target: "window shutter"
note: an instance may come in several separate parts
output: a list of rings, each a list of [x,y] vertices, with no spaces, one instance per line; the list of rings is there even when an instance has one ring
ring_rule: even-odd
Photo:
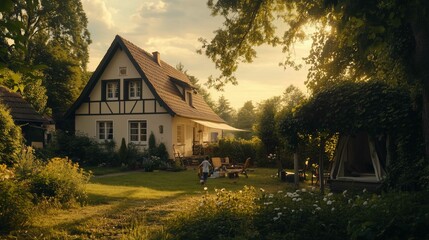
[[[124,100],[128,100],[129,98],[129,80],[124,80]]]
[[[106,81],[102,81],[101,92],[101,100],[104,101],[106,100]]]

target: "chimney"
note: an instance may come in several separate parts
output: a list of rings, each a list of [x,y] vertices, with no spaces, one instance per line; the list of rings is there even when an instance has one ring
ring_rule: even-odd
[[[161,66],[161,64],[160,53],[157,51],[156,51],[152,53],[154,58],[155,62],[158,63],[159,66]]]

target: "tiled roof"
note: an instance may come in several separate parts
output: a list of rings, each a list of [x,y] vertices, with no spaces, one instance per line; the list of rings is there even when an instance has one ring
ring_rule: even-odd
[[[192,84],[186,75],[176,69],[162,60],[160,66],[152,55],[125,39],[118,36],[118,37],[124,44],[135,61],[144,73],[150,83],[159,96],[169,107],[174,113],[180,116],[188,118],[199,119],[217,122],[224,122],[207,104],[201,95],[193,93],[192,99],[193,107],[190,106],[180,95],[171,78],[184,82],[185,85],[192,86]]]
[[[117,35],[97,68],[88,83],[79,97],[66,114],[66,118],[74,113],[81,103],[85,101],[94,87],[118,48],[124,50],[131,61],[146,83],[160,102],[161,105],[164,106],[171,115],[176,115],[187,118],[197,119],[224,123],[225,121],[218,116],[207,104],[201,95],[193,93],[192,100],[193,108],[185,101],[175,85],[175,83],[183,82],[183,86],[192,86],[192,84],[186,75],[176,69],[162,60],[159,65],[153,55],[147,52],[125,39]]]
[[[25,100],[24,100],[20,94],[11,91],[4,86],[0,86],[0,101],[9,108],[11,115],[15,122],[20,123],[46,123],[49,121],[40,114]]]

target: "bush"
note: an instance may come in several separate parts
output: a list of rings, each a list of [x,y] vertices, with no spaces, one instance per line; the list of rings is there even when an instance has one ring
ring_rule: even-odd
[[[166,223],[161,231],[145,235],[154,236],[159,239],[274,239],[429,239],[429,193],[425,191],[421,192],[394,192],[381,195],[375,195],[364,192],[333,194],[322,195],[314,189],[303,189],[292,192],[265,193],[261,188],[260,194],[252,188],[246,188],[242,191],[232,193],[224,190],[216,190],[216,196],[204,194],[198,206],[180,212]]]
[[[252,223],[252,215],[256,208],[255,201],[257,194],[254,188],[246,187],[238,193],[233,193],[224,189],[216,190],[216,196],[207,194],[203,196],[198,206],[188,210],[187,212],[183,212],[175,218],[169,221],[165,227],[165,231],[166,239],[187,239],[191,240],[206,239],[249,239],[254,238],[258,235]]]
[[[93,139],[79,133],[73,134],[61,131],[57,131],[55,134],[54,141],[48,145],[46,149],[37,150],[37,154],[44,159],[49,159],[55,157],[67,157],[82,165],[95,166],[102,164],[106,164],[112,166],[120,166],[119,156],[115,152],[115,142],[111,141],[107,141],[103,143],[100,143]]]
[[[21,129],[15,125],[11,116],[8,109],[0,101],[0,137],[1,135],[0,142],[0,164],[5,164],[11,166],[17,161],[19,153],[20,153],[22,144],[22,136]]]
[[[229,157],[232,162],[237,163],[243,163],[249,156],[253,160],[259,159],[260,157],[259,155],[262,149],[262,144],[260,140],[255,138],[251,140],[235,139],[224,139],[220,140],[218,146],[211,146],[211,155],[214,156],[225,157]]]
[[[76,203],[85,204],[87,197],[85,190],[85,184],[90,180],[90,174],[79,168],[78,163],[72,163],[69,159],[61,158],[53,158],[34,176],[32,178],[30,182],[30,191],[33,195],[37,203],[46,200],[53,203],[57,203],[61,206],[68,206],[73,205]]]
[[[29,221],[31,214],[32,204],[31,200],[31,196],[28,192],[27,186],[21,182],[19,182],[14,179],[14,175],[12,171],[7,169],[5,165],[0,165],[0,232],[7,232],[18,228],[23,226]]]

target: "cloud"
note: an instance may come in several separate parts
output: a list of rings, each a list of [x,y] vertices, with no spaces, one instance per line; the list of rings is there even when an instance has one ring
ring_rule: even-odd
[[[115,23],[113,19],[113,14],[117,10],[110,8],[107,7],[105,2],[101,0],[83,0],[82,3],[90,23],[94,25],[102,25],[103,27],[107,27],[107,29],[112,29],[115,25]]]

